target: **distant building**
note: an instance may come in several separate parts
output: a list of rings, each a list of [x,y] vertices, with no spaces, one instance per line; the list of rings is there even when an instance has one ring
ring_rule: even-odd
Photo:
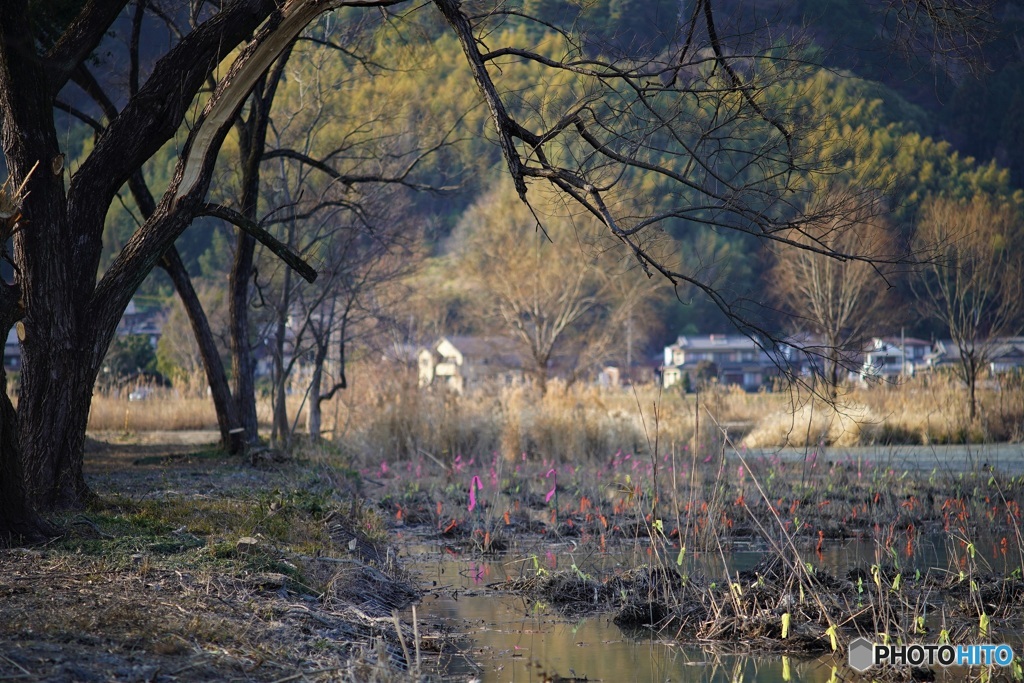
[[[505,384],[511,384],[524,379],[524,369],[529,364],[516,341],[508,337],[492,336],[448,336],[440,339],[433,347],[421,349],[418,355],[419,387],[442,385],[458,393],[464,392],[467,388],[485,381],[495,381]]]
[[[1024,337],[1005,337],[991,340],[987,343],[989,348],[984,349],[988,364],[988,370],[991,375],[997,375],[1015,371],[1024,368]],[[928,359],[929,368],[942,368],[949,367],[960,362],[959,350],[956,344],[951,340],[937,340]],[[986,343],[979,342],[979,347]]]
[[[930,360],[934,358],[932,343],[925,340],[909,337],[876,337],[871,340],[865,352],[860,374],[861,380],[882,379],[890,379],[913,376],[917,370],[928,367]]]
[[[996,339],[991,342],[992,346],[989,350],[988,356],[989,364],[989,372],[993,375],[997,375],[1015,371],[1024,367],[1024,338],[1018,337]]]
[[[709,376],[721,384],[739,386],[748,391],[756,390],[765,385],[767,379],[777,374],[776,365],[756,341],[743,335],[712,334],[704,336],[680,336],[674,344],[664,348],[664,362],[661,369],[663,386],[667,388],[687,382],[695,387],[698,381]]]
[[[134,297],[129,303],[124,312],[116,330],[118,336],[139,335],[146,336],[155,349],[163,330],[163,325],[167,315],[163,309],[142,310],[136,305]]]

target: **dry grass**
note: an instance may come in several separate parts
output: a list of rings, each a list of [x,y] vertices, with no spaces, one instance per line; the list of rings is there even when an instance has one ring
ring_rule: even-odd
[[[650,385],[617,389],[553,382],[544,397],[529,385],[480,387],[460,397],[439,388],[420,390],[412,373],[401,369],[366,365],[351,368],[352,387],[323,405],[324,434],[350,453],[375,458],[404,458],[423,451],[436,456],[499,453],[509,460],[522,454],[551,459],[608,457],[617,451],[644,452],[676,446],[695,446],[700,450],[720,448],[722,436],[715,424],[726,427],[732,440],[753,447],[803,446],[824,443],[833,445],[912,444],[1017,441],[1024,437],[1024,392],[1020,381],[985,382],[979,394],[979,419],[972,424],[966,418],[965,392],[957,380],[943,376],[923,376],[895,386],[847,387],[834,406],[795,391],[747,393],[735,388],[713,387],[696,397]],[[120,396],[99,394],[94,398],[90,420],[91,430],[124,431],[214,429],[216,421],[211,399],[196,393],[157,389],[144,401],[131,402]],[[289,397],[289,414],[301,433],[306,420],[301,389]],[[257,405],[262,426],[269,428],[271,407],[265,398]]]
[[[357,527],[361,544],[370,547],[385,534],[374,512],[352,505],[347,470],[319,453],[303,453],[301,463],[263,471],[242,467],[236,459],[183,446],[93,441],[86,456],[86,468],[99,499],[89,510],[56,519],[64,534],[40,549],[0,550],[0,679],[102,681],[280,681],[284,680],[397,682],[419,680],[404,652],[414,633],[408,624],[395,625],[391,609],[400,609],[419,594],[393,563],[370,566],[345,543],[334,542],[339,530]]]
[[[96,431],[113,431],[118,430],[126,432],[168,430],[196,430],[217,428],[217,421],[212,400],[205,398],[175,396],[172,392],[164,390],[156,393],[144,401],[129,401],[123,398],[100,394],[94,396],[90,410],[89,429]]]

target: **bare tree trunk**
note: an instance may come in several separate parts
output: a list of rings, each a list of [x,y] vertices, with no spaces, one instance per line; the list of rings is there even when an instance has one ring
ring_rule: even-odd
[[[976,421],[977,411],[976,386],[979,373],[979,364],[973,354],[969,357],[965,368],[967,372],[966,380],[968,387],[968,392],[969,422],[972,424]]]
[[[828,391],[829,398],[835,400],[838,396],[839,374],[840,364],[839,355],[840,351],[838,346],[834,345],[829,348],[828,362],[829,366],[828,375],[828,380],[829,384]]]
[[[538,361],[536,372],[536,379],[541,396],[546,396],[548,385],[548,370],[546,362],[542,363]]]
[[[976,392],[976,379],[972,377],[969,383],[969,422],[973,424],[975,422],[977,413]]]
[[[314,363],[309,391],[309,397],[306,421],[307,432],[311,441],[319,441],[321,437],[322,420],[321,401],[321,391],[323,371],[323,365],[326,358],[326,350],[322,354],[319,346]]]
[[[184,307],[200,352],[215,408],[221,437],[221,447],[230,454],[240,453],[244,448],[243,433],[236,429],[239,425],[236,407],[232,398],[226,374],[208,320],[182,261],[176,247],[172,245],[165,253],[160,264],[171,279]],[[140,170],[129,178],[129,187],[144,217],[148,220],[156,211],[156,203]]]
[[[235,259],[229,280],[229,285],[231,294],[229,307],[233,377],[233,394],[236,405],[237,414],[243,433],[243,438],[247,444],[254,444],[258,439],[258,426],[255,399],[254,367],[249,336],[249,284],[252,274],[255,239],[245,233],[239,233]]]
[[[93,497],[83,475],[83,457],[86,429],[96,374],[83,359],[84,354],[70,353],[42,358],[37,352],[24,354],[25,362],[22,372],[23,391],[19,405],[22,454],[27,487],[32,503],[43,510],[81,508]],[[49,389],[41,393],[37,387],[26,390],[29,367],[33,368],[31,382],[38,382],[41,374]],[[60,378],[60,386],[55,386],[50,378]]]
[[[246,443],[255,443],[258,439],[254,371],[254,366],[249,336],[249,282],[254,272],[255,238],[246,233],[239,233],[237,250],[230,278],[231,297],[230,302],[232,356],[234,369],[234,396]],[[248,120],[238,122],[242,179],[241,214],[256,223],[260,185],[260,165],[266,149],[266,138],[273,98],[292,47],[287,47],[278,60],[277,65],[270,76],[263,75],[255,85],[250,100],[251,107]]]
[[[0,392],[0,547],[13,543],[34,542],[44,539],[43,527],[29,504],[25,488],[18,441],[18,419],[10,399],[5,392]],[[6,376],[0,369],[0,376],[6,383]]]
[[[283,317],[279,317],[273,358],[274,366],[274,396],[272,430],[272,439],[279,445],[286,446],[289,440],[290,426],[287,411],[287,376],[285,372],[284,353],[284,337],[286,326]]]
[[[0,362],[0,547],[12,543],[32,543],[44,540],[55,533],[35,512],[29,500],[26,488],[19,441],[19,423],[17,414],[6,391],[7,381],[5,370]],[[16,299],[0,302],[0,310],[5,318],[0,321],[0,328],[5,339],[18,311]],[[0,299],[8,299],[16,291],[5,287],[0,292]]]
[[[22,463],[31,502],[41,510],[83,506],[90,494],[82,474],[82,457],[88,413],[98,366],[92,355],[95,330],[90,312],[90,301],[99,254],[95,248],[81,246],[74,226],[83,216],[69,215],[62,174],[47,168],[38,168],[29,181],[24,206],[26,229],[15,232],[15,262],[20,265],[21,303],[25,308],[21,392],[18,411]],[[18,158],[23,154],[48,160],[60,157],[59,147],[52,126],[36,131],[36,138],[12,144],[5,131],[5,149],[12,172],[32,168],[33,160]],[[49,101],[39,103],[38,117],[52,117]],[[35,98],[26,98],[25,107],[31,105]]]
[[[282,300],[276,312],[276,316],[274,356],[274,381],[275,389],[274,394],[272,438],[279,444],[286,447],[290,440],[290,425],[287,412],[287,381],[286,364],[284,358],[290,298],[291,278],[290,271],[286,270],[283,275],[284,281],[283,287]],[[299,349],[293,349],[293,353],[297,353]]]
[[[241,428],[236,405],[233,399],[225,370],[208,320],[178,252],[173,246],[165,255],[161,265],[171,278],[189,318],[194,335],[200,351],[217,416],[222,448],[232,454],[242,453],[245,445],[244,431],[236,431]]]
[[[256,238],[244,232],[239,232],[235,257],[229,281],[231,294],[229,307],[232,357],[234,372],[234,395],[239,419],[244,430],[243,437],[248,445],[258,441],[258,427],[255,398],[254,366],[250,341],[249,316],[249,289],[253,271]],[[242,171],[241,213],[245,218],[255,221],[257,216],[260,178],[259,166],[265,147],[269,102],[264,100],[266,77],[261,77],[250,99],[252,109],[247,120],[238,122],[240,152]]]

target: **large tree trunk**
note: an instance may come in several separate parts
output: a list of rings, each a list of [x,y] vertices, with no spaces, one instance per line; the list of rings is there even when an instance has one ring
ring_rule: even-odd
[[[90,495],[82,473],[85,434],[96,374],[120,317],[137,287],[196,214],[207,192],[215,161],[228,127],[256,80],[305,25],[330,7],[330,3],[299,1],[282,7],[268,0],[238,0],[190,33],[156,64],[148,80],[98,138],[94,148],[65,189],[64,160],[53,123],[54,98],[77,65],[93,50],[121,7],[116,3],[86,3],[81,17],[55,47],[57,56],[41,57],[27,14],[27,2],[4,2],[0,26],[0,136],[7,166],[15,188],[25,182],[19,227],[13,238],[19,297],[0,296],[0,320],[24,321],[22,381],[17,418],[20,459],[10,431],[15,424],[8,403],[0,406],[0,495],[0,529],[12,532],[23,528],[29,503],[42,510],[82,506]],[[192,129],[170,187],[155,215],[136,232],[97,284],[104,218],[117,189],[174,134],[200,86],[220,59],[249,35],[253,42],[236,60]],[[253,32],[275,10],[276,20]],[[10,291],[14,286],[0,281],[0,290]],[[24,483],[16,477],[20,461]]]
[[[69,217],[64,182],[63,160],[53,123],[53,101],[46,72],[35,56],[27,24],[18,24],[24,15],[5,16],[0,29],[4,49],[0,51],[0,110],[5,114],[2,124],[3,147],[12,179],[19,185],[30,173],[22,202],[22,229],[15,232],[14,243],[24,314],[23,361],[19,410],[21,456],[30,500],[42,510],[81,505],[89,495],[82,473],[82,451],[95,371],[90,352],[92,342],[88,311],[101,245],[84,240],[76,222],[82,216]],[[22,316],[5,311],[3,317],[11,323]]]
[[[96,373],[83,358],[86,354],[66,351],[50,355],[39,349],[30,352],[26,339],[22,372],[22,388],[19,404],[21,444],[27,487],[33,503],[42,510],[84,507],[92,495],[84,479],[83,460],[85,437]]]
[[[243,430],[243,438],[247,444],[254,444],[258,439],[258,427],[255,398],[254,366],[249,334],[249,284],[252,274],[255,239],[245,233],[239,233],[235,259],[229,281],[231,294],[229,307],[233,374],[233,393],[240,425]]]
[[[45,526],[38,518],[29,504],[25,488],[18,441],[18,422],[16,412],[6,392],[0,392],[0,547],[10,544],[40,541],[46,539]],[[3,381],[7,379],[0,370]]]
[[[178,252],[173,246],[165,255],[161,265],[171,278],[188,315],[195,338],[199,347],[217,416],[222,448],[232,454],[242,453],[245,445],[245,431],[241,428],[236,405],[233,399],[225,370],[208,320]]]
[[[16,411],[6,391],[7,381],[5,370],[0,362],[0,547],[14,543],[32,543],[44,540],[55,533],[35,512],[29,501],[22,464],[19,440],[19,423]],[[0,331],[5,339],[13,323],[18,307],[14,288],[3,287],[0,291]]]

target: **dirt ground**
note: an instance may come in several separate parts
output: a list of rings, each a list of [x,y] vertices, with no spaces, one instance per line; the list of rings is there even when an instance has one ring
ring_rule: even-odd
[[[212,449],[213,433],[195,432],[123,437],[111,434],[92,435],[86,457],[87,478],[101,501],[87,511],[58,520],[65,534],[42,548],[0,550],[0,680],[51,681],[273,681],[392,680],[403,675],[393,664],[405,661],[401,650],[413,640],[410,632],[397,639],[392,612],[417,595],[398,570],[366,563],[368,553],[386,553],[344,519],[328,513],[344,497],[348,484],[333,470],[323,469],[310,477],[331,487],[304,500],[289,499],[279,492],[301,490],[304,466],[251,468]],[[394,602],[368,597],[375,594],[395,597]]]

